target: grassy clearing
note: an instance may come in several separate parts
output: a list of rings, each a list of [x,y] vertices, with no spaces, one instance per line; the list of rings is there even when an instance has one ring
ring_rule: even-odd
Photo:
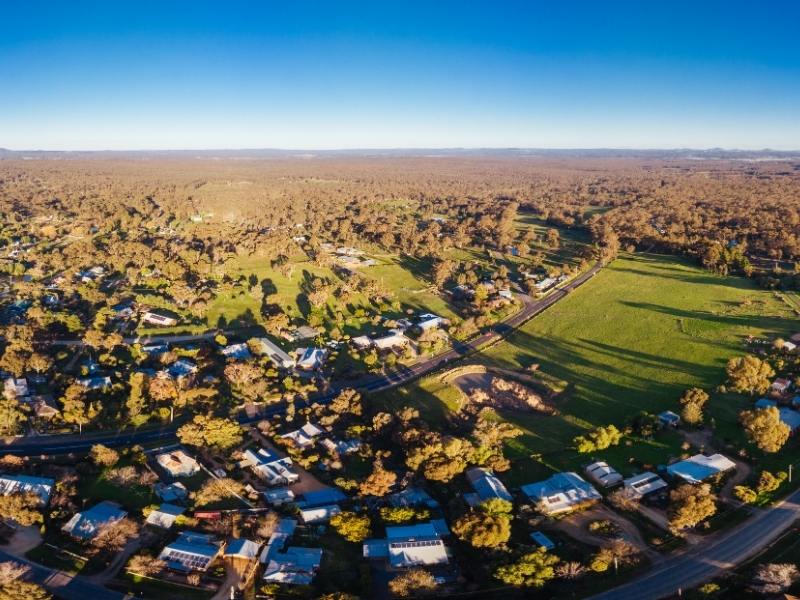
[[[685,260],[650,254],[621,257],[591,281],[529,323],[505,341],[487,350],[482,359],[499,367],[518,369],[539,363],[543,372],[570,383],[556,405],[561,414],[555,417],[503,412],[500,416],[520,427],[525,433],[507,448],[514,465],[507,478],[512,485],[530,480],[554,470],[579,467],[586,459],[568,450],[574,437],[591,428],[611,423],[622,426],[643,409],[653,413],[676,408],[678,398],[687,387],[698,386],[711,391],[724,380],[726,359],[744,353],[744,336],[787,336],[797,325],[791,309],[770,292],[758,289],[747,279],[711,275]],[[608,461],[623,473],[630,472],[630,462],[659,464],[680,453],[680,438],[675,432],[663,432],[653,440],[626,439],[620,446],[598,453],[597,457]],[[457,393],[432,378],[386,394],[384,399],[392,405],[415,404],[426,419],[440,422],[453,407]],[[749,398],[713,395],[707,413],[715,418],[717,434],[740,446],[744,443],[737,419],[739,410],[753,402]],[[785,454],[771,460],[785,462],[789,455]],[[796,441],[784,452],[793,453]]]

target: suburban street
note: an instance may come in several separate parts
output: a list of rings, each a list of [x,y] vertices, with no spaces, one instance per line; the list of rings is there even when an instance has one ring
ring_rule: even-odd
[[[682,553],[668,558],[646,574],[629,583],[594,596],[591,600],[654,600],[678,594],[679,590],[687,590],[711,579],[756,555],[774,541],[800,517],[800,489],[776,505],[757,514],[732,530],[707,543],[701,543]]]

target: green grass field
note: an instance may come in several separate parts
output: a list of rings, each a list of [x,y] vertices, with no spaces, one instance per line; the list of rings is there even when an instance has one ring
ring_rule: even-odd
[[[676,408],[678,398],[687,387],[698,386],[711,391],[724,381],[726,359],[744,353],[743,339],[746,335],[785,336],[793,331],[798,323],[790,307],[767,291],[759,290],[747,279],[712,275],[686,260],[650,254],[624,255],[586,284],[533,320],[507,340],[488,349],[481,360],[506,368],[527,368],[536,362],[544,372],[570,384],[557,402],[560,416],[551,417],[522,413],[500,415],[522,428],[525,434],[512,442],[507,452],[514,465],[507,477],[511,484],[523,483],[554,469],[578,468],[587,458],[568,450],[574,437],[590,428],[611,423],[622,426],[643,409],[653,413]],[[624,473],[632,460],[656,465],[679,453],[681,440],[675,432],[663,432],[652,441],[630,440],[595,456],[607,460]],[[392,405],[416,404],[428,420],[439,421],[454,405],[454,390],[430,378],[409,388],[391,392],[382,400]],[[713,397],[706,413],[714,417],[719,431],[741,446],[743,439],[736,419],[740,410],[752,402],[745,397]],[[531,460],[532,454],[541,454],[541,459]]]

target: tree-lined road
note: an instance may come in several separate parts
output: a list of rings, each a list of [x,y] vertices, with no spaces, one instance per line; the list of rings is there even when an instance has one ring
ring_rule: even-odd
[[[341,389],[351,387],[368,392],[376,392],[402,385],[476,352],[487,345],[502,339],[585,283],[598,273],[602,266],[598,263],[584,273],[551,292],[541,300],[535,300],[526,295],[519,295],[523,303],[523,308],[485,333],[466,343],[456,342],[450,350],[408,367],[401,367],[384,374],[371,376],[350,382],[336,382],[326,394],[311,399],[322,404],[330,402]],[[159,428],[149,428],[137,431],[127,429],[116,432],[100,432],[81,435],[48,435],[7,439],[5,447],[0,448],[0,452],[24,456],[31,456],[87,452],[94,444],[100,443],[110,447],[123,447],[137,444],[166,443],[173,441],[181,421],[177,421]],[[247,425],[283,411],[284,407],[275,407],[253,417],[240,416],[239,422]],[[161,341],[188,341],[207,338],[214,334],[206,333],[201,335],[157,338]],[[78,345],[83,343],[75,339],[71,344]]]
[[[755,556],[770,545],[800,517],[800,489],[775,506],[758,513],[734,529],[682,553],[666,559],[644,575],[626,584],[591,597],[591,600],[654,600],[675,595],[706,582]]]

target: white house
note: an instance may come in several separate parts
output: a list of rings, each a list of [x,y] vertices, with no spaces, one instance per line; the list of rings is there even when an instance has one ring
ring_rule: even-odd
[[[478,467],[474,467],[467,470],[465,474],[469,482],[475,491],[474,494],[465,495],[466,501],[472,506],[479,504],[493,498],[499,498],[513,503],[513,498],[503,483],[490,470]]]
[[[373,345],[373,340],[369,336],[365,335],[361,335],[351,339],[352,344],[359,350],[364,350],[369,348]]]
[[[785,393],[789,391],[793,383],[788,379],[782,378],[778,378],[772,383],[771,388],[772,390],[778,393]]]
[[[30,395],[28,383],[27,379],[23,377],[17,378],[9,377],[4,380],[4,394],[6,398],[22,400]]]
[[[180,449],[174,450],[156,455],[156,462],[173,477],[180,477],[191,476],[200,471],[200,465],[196,460]]]
[[[261,352],[271,360],[275,366],[285,369],[290,369],[294,367],[295,362],[293,358],[281,348],[267,338],[263,337],[257,339],[261,347]]]
[[[323,430],[311,422],[308,422],[300,428],[281,436],[284,439],[290,440],[297,446],[301,448],[306,448],[312,446],[315,438],[323,433]]]
[[[268,582],[292,585],[310,585],[321,564],[322,548],[308,548],[293,546],[286,547],[289,538],[293,535],[297,522],[293,519],[281,519],[275,529],[260,556],[260,562],[265,565],[263,579]]]
[[[420,315],[417,327],[423,331],[427,331],[432,329],[436,329],[445,325],[448,323],[447,319],[430,313],[426,313],[421,315]]]
[[[599,485],[605,488],[612,487],[623,482],[623,476],[604,461],[598,461],[587,466],[585,472],[590,479]]]
[[[373,345],[380,350],[386,350],[394,348],[403,347],[408,344],[410,340],[404,335],[403,331],[396,329],[391,329],[387,335],[373,339]]]
[[[181,532],[176,541],[163,548],[158,558],[166,563],[169,569],[184,572],[205,572],[209,566],[221,553],[221,547],[211,535],[193,532]]]
[[[366,540],[363,545],[363,554],[365,558],[376,559],[386,559],[391,567],[396,569],[423,566],[433,566],[447,564],[449,560],[447,549],[442,539],[439,531],[432,522],[404,526],[386,527],[386,540]]]
[[[271,485],[287,485],[299,481],[300,475],[292,469],[292,460],[288,457],[280,458],[276,455],[264,449],[259,449],[257,453],[249,449],[244,452],[244,462],[251,467],[258,477]]]
[[[552,515],[570,511],[587,504],[601,500],[601,495],[587,482],[574,472],[564,472],[555,474],[547,480],[522,486],[521,491],[532,500],[537,503],[537,507],[546,515]]]
[[[328,504],[309,508],[304,508],[300,510],[300,516],[303,523],[308,524],[325,523],[333,516],[340,513],[341,511],[340,507],[336,504]]]
[[[183,514],[184,510],[182,507],[164,502],[159,508],[152,511],[148,516],[145,522],[150,525],[164,529],[170,529],[179,516]]]
[[[293,502],[295,498],[295,493],[285,487],[281,487],[262,492],[263,497],[267,503],[273,506],[279,506]]]
[[[171,316],[154,310],[143,312],[142,320],[146,323],[162,327],[170,327],[177,324],[177,319]]]
[[[680,478],[689,483],[699,483],[713,476],[736,468],[735,463],[726,457],[720,454],[714,454],[710,456],[706,456],[702,454],[697,454],[687,459],[667,466],[667,473],[671,476]]]
[[[642,498],[661,491],[668,488],[668,483],[655,473],[649,472],[645,472],[624,480],[624,489],[631,497]]]
[[[238,360],[247,360],[253,357],[246,343],[239,343],[226,346],[226,347],[221,350],[221,354],[227,358]]]

